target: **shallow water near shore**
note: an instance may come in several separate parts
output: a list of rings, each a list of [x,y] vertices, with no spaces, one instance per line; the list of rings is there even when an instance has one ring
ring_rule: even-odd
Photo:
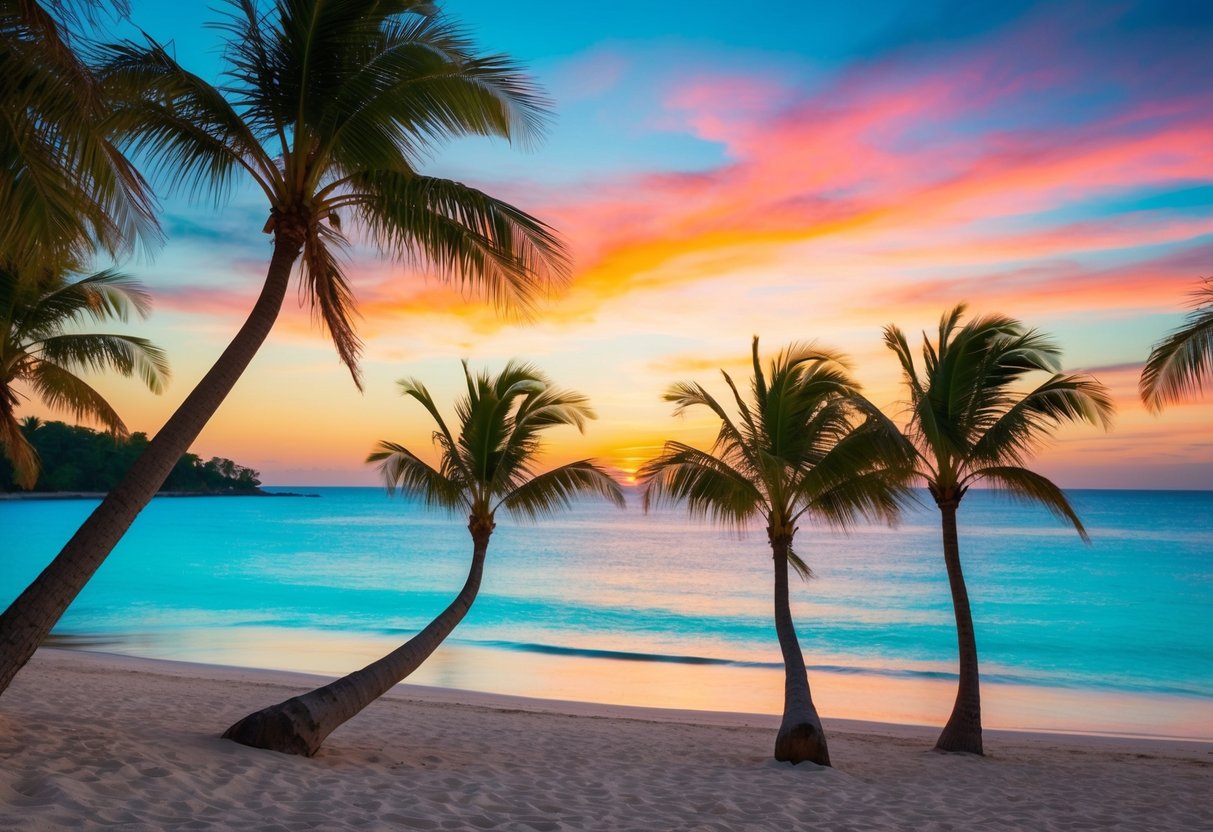
[[[367,488],[289,488],[320,494],[320,499],[205,498],[153,501],[55,629],[60,643],[143,656],[332,673],[350,671],[408,637],[442,609],[462,584],[471,548],[463,521]],[[642,514],[636,494],[625,511],[589,503],[535,526],[499,520],[480,597],[451,640],[409,681],[532,696],[712,710],[770,712],[779,710],[781,671],[770,611],[770,559],[760,532],[737,537],[689,520],[676,510]],[[961,548],[978,631],[989,726],[1213,738],[1213,655],[1208,622],[1213,615],[1213,492],[1074,491],[1070,494],[1094,541],[1089,547],[1045,512],[979,492],[970,493],[960,511]],[[803,524],[796,545],[817,576],[808,582],[793,581],[794,613],[819,707],[826,716],[935,724],[946,717],[954,690],[955,636],[935,512],[923,506],[895,529],[865,526],[843,536]],[[96,501],[0,502],[5,553],[0,564],[0,602],[7,604],[59,550]]]

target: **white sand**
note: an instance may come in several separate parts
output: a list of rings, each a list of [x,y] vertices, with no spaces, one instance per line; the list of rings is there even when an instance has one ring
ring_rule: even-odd
[[[676,830],[1105,830],[1213,830],[1213,744],[987,732],[985,758],[930,753],[934,730],[826,720],[835,769],[775,764],[769,757],[775,720],[771,717],[652,710],[531,700],[402,686],[334,733],[312,760],[251,749],[217,738],[235,718],[308,688],[312,677],[45,649],[40,652],[0,699],[0,830],[162,829],[319,830],[356,829]]]

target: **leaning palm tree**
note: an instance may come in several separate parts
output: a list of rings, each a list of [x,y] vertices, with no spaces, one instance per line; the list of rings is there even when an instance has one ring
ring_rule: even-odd
[[[296,263],[305,295],[358,384],[359,341],[353,326],[354,296],[341,260],[353,231],[387,255],[427,265],[440,276],[482,289],[494,300],[526,305],[536,292],[567,273],[563,248],[549,227],[516,208],[462,183],[420,174],[419,164],[436,145],[453,136],[486,135],[527,141],[540,135],[547,109],[529,80],[506,57],[478,55],[460,32],[420,0],[278,0],[264,13],[253,0],[233,0],[228,22],[226,85],[219,89],[181,68],[161,44],[109,46],[101,77],[106,91],[143,90],[141,97],[123,99],[109,126],[129,138],[128,148],[159,163],[157,170],[190,191],[222,194],[239,182],[251,183],[269,202],[264,230],[273,240],[266,278],[253,309],[225,351],[159,431],[129,471],[38,578],[0,616],[0,691],[4,690],[154,494],[238,380],[269,333],[282,306]]]
[[[1191,294],[1193,308],[1184,325],[1155,345],[1143,369],[1140,381],[1140,395],[1149,409],[1156,412],[1161,410],[1164,405],[1178,402],[1192,395],[1201,394],[1206,379],[1213,377],[1213,277],[1202,279],[1201,284]]]
[[[740,529],[756,520],[764,521],[774,560],[774,619],[785,668],[784,711],[774,750],[776,760],[830,765],[826,737],[811,697],[805,663],[791,616],[788,574],[790,566],[807,578],[810,569],[792,547],[801,520],[818,520],[835,527],[848,527],[862,517],[895,521],[905,478],[896,467],[903,447],[895,430],[861,394],[842,357],[834,351],[796,344],[782,351],[763,374],[756,336],[751,347],[754,374],[750,401],[744,399],[728,373],[721,372],[734,397],[740,421],[734,420],[723,405],[698,383],[678,383],[665,396],[679,414],[693,407],[707,407],[722,424],[710,452],[675,441],[667,442],[661,454],[641,467],[637,475],[645,485],[644,508],[665,502],[685,502],[690,512]]]
[[[427,505],[466,515],[473,545],[471,568],[463,588],[449,606],[423,630],[389,655],[328,685],[247,716],[228,729],[223,736],[244,744],[292,754],[313,755],[329,734],[419,667],[467,614],[480,588],[486,554],[498,509],[532,521],[569,506],[577,494],[600,495],[623,507],[623,494],[614,480],[591,460],[573,462],[536,475],[533,468],[544,431],[563,424],[581,428],[593,415],[583,395],[555,388],[545,376],[529,365],[510,362],[498,376],[472,375],[464,361],[468,393],[455,404],[460,432],[452,434],[425,386],[413,379],[400,380],[402,394],[419,401],[438,426],[432,437],[439,451],[439,464],[435,469],[403,445],[384,441],[366,460],[378,463],[389,493],[397,490],[423,499]]]
[[[884,328],[884,342],[898,356],[909,395],[906,436],[914,452],[916,475],[924,480],[941,514],[944,557],[957,626],[959,662],[958,694],[950,717],[937,742],[936,750],[983,753],[978,660],[973,620],[959,556],[957,510],[968,489],[978,481],[1027,501],[1039,503],[1073,526],[1084,541],[1089,541],[1086,531],[1064,493],[1052,481],[1024,467],[1030,452],[1062,423],[1082,421],[1109,427],[1113,407],[1106,389],[1091,376],[1060,373],[1060,349],[1051,339],[1011,318],[998,315],[983,316],[959,327],[966,307],[961,304],[942,316],[935,345],[924,334],[922,375],[917,369],[905,335],[893,324]],[[1046,372],[1050,376],[1034,387],[1023,388],[1031,373]]]
[[[152,392],[161,393],[169,369],[162,350],[144,339],[126,335],[73,331],[88,319],[101,323],[114,319],[126,320],[132,310],[145,317],[150,307],[148,295],[138,283],[118,273],[108,270],[71,282],[56,274],[23,280],[13,271],[0,268],[0,450],[13,466],[15,482],[24,489],[33,489],[39,474],[38,456],[21,429],[15,412],[22,398],[18,387],[27,388],[52,409],[65,410],[77,418],[94,420],[112,432],[124,436],[127,428],[107,400],[77,374],[88,371],[111,370],[127,377],[137,375]]]

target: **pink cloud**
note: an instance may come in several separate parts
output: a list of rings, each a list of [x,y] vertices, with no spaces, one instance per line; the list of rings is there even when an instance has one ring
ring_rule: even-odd
[[[153,293],[156,310],[172,311],[194,315],[230,316],[251,309],[256,300],[259,286],[252,286],[242,289],[219,288],[204,286],[189,286],[185,287],[157,287]]]
[[[759,259],[763,250],[824,240],[881,258],[886,268],[870,277],[874,284],[901,284],[928,265],[933,245],[940,266],[971,266],[974,283],[998,275],[1011,293],[1026,276],[1061,298],[1076,299],[1068,280],[1088,292],[1099,270],[1076,259],[1160,244],[1188,245],[1212,230],[1208,222],[1151,213],[1063,223],[1037,215],[1111,196],[1213,180],[1213,92],[1114,102],[1115,95],[1083,119],[1067,111],[1074,94],[1103,70],[1095,56],[1061,66],[1048,59],[1060,36],[1055,29],[1037,20],[1002,42],[980,45],[929,66],[896,57],[846,72],[829,84],[796,98],[786,85],[752,76],[707,76],[682,82],[665,97],[676,118],[694,135],[724,144],[731,161],[714,169],[688,173],[651,173],[577,189],[541,210],[573,242],[580,272],[574,293],[603,299],[654,288],[653,276],[678,281],[662,266],[688,254],[746,246]],[[1120,278],[1152,298],[1150,281],[1131,282],[1127,273]],[[990,232],[1006,222],[1032,230]],[[698,282],[704,275],[691,270],[684,279]],[[1040,261],[1025,271],[1024,260]]]
[[[1053,312],[1059,310],[1080,310],[1085,314],[1100,310],[1171,312],[1177,310],[1177,301],[1190,286],[1202,263],[1207,263],[1213,255],[1213,246],[1206,245],[1176,254],[1103,268],[1086,267],[1072,262],[1050,263],[992,272],[980,272],[953,279],[922,280],[897,288],[889,288],[881,297],[880,304],[908,309],[931,309],[964,300],[990,308],[1015,309],[1017,314]]]
[[[573,287],[544,308],[546,320],[583,321],[608,301],[746,272],[746,265],[793,261],[786,251],[797,251],[805,274],[837,268],[841,252],[872,270],[862,278],[872,303],[937,306],[962,300],[1042,309],[1171,308],[1178,285],[1207,270],[1209,220],[1156,211],[1055,220],[1048,213],[1067,208],[1080,217],[1086,204],[1136,191],[1213,181],[1213,90],[1133,97],[1172,70],[1161,60],[1129,73],[1119,55],[1109,58],[1074,45],[1090,27],[1106,23],[1105,11],[1061,20],[1042,11],[1009,33],[947,53],[902,51],[805,86],[786,76],[712,73],[654,85],[667,109],[666,127],[723,145],[728,161],[713,168],[688,172],[653,171],[615,179],[567,184],[558,194],[531,189],[509,196],[559,229],[574,251],[577,273]],[[352,269],[370,338],[401,315],[461,317],[472,331],[491,331],[505,322],[477,297],[359,261]],[[627,69],[626,57],[607,49],[591,53],[568,76],[588,94],[617,83]],[[226,296],[201,294],[180,299],[183,309],[223,308]],[[1089,107],[1087,99],[1105,78],[1114,86]]]

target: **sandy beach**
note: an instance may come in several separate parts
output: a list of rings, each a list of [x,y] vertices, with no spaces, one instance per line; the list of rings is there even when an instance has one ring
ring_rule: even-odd
[[[43,648],[0,701],[0,828],[18,830],[93,829],[194,829],[301,830],[321,829],[750,830],[813,828],[836,830],[1036,829],[1196,830],[1213,828],[1213,744],[988,731],[986,758],[930,753],[933,729],[826,719],[835,769],[775,764],[769,757],[775,717],[603,706],[499,696],[403,685],[333,734],[320,754],[310,760],[246,748],[217,738],[230,721],[308,687],[316,677],[141,659]]]

